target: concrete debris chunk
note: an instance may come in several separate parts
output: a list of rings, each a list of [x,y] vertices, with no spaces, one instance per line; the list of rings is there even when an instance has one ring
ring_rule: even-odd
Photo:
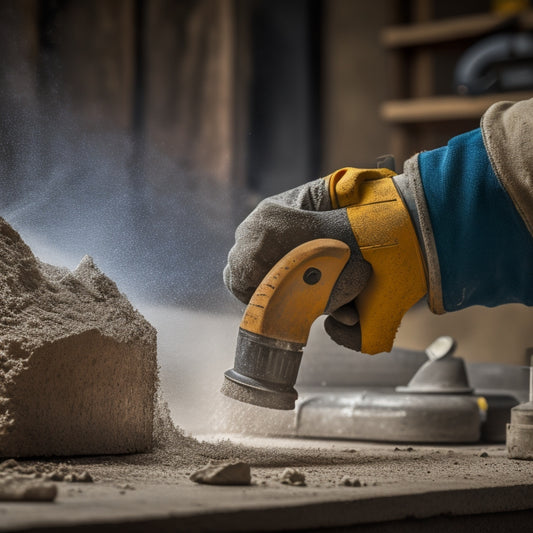
[[[136,490],[134,486],[128,483],[125,483],[117,485],[117,489],[118,488],[124,491],[129,490]]]
[[[80,474],[78,474],[74,477],[76,477],[75,481],[85,483],[91,483],[94,481],[91,475],[86,471],[84,471]]]
[[[61,482],[64,481],[65,475],[65,474],[56,470],[45,474],[44,479],[47,481]]]
[[[352,477],[345,475],[347,476],[343,476],[340,482],[341,487],[342,486],[357,487],[361,487],[362,485],[360,480],[356,478],[350,478]]]
[[[192,473],[189,479],[192,481],[203,484],[224,485],[251,485],[251,472],[250,467],[247,463],[241,462],[235,462],[233,463],[224,463],[217,465],[210,464]]]
[[[8,459],[0,463],[0,472],[3,472],[9,469],[13,469],[18,468],[20,467],[19,463],[16,460],[12,459]]]
[[[86,483],[90,483],[94,482],[92,477],[87,471],[83,471],[82,473],[77,473],[73,472],[68,474],[64,476],[64,482]]]
[[[43,479],[43,481],[66,482],[89,483],[93,483],[93,477],[89,472],[85,470],[81,472],[73,470],[71,466],[61,465],[55,468],[48,465],[35,465],[23,466],[13,459],[9,459],[0,464],[0,481],[9,480],[13,480],[22,481],[30,479]]]
[[[55,500],[58,491],[56,485],[52,483],[34,482],[28,482],[12,479],[2,479],[0,482],[0,501],[30,501],[51,502]]]
[[[131,305],[115,284],[98,269],[91,258],[86,256],[74,271],[45,264],[37,259],[15,230],[0,218],[0,457],[58,456],[133,453],[152,449],[154,400],[157,383],[156,331]]]
[[[286,468],[283,472],[280,477],[280,483],[284,484],[296,486],[306,486],[305,475],[297,470],[293,468]]]

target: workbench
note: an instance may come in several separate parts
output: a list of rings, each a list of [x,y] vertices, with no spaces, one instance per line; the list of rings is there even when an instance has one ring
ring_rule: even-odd
[[[502,445],[480,446],[401,446],[343,441],[249,438],[240,440],[250,446],[277,448],[277,466],[252,466],[252,485],[243,487],[198,485],[188,479],[192,469],[172,467],[171,463],[132,465],[124,458],[81,458],[68,461],[74,468],[87,468],[96,480],[91,484],[58,483],[59,493],[55,503],[0,503],[0,531],[62,532],[155,531],[311,531],[317,529],[329,531],[455,531],[530,531],[533,514],[533,462],[509,460]],[[301,463],[295,467],[306,475],[306,487],[282,485],[277,478],[286,466],[296,466],[283,461],[283,450],[290,450],[294,457],[295,448],[301,449]],[[361,487],[340,485],[343,476],[360,479]],[[312,450],[314,459],[305,460],[306,450]]]

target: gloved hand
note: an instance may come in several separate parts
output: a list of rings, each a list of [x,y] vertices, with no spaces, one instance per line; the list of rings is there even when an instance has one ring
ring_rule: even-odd
[[[357,169],[342,169],[323,179],[319,179],[262,201],[237,229],[235,244],[229,254],[228,263],[224,271],[224,281],[229,290],[242,302],[247,303],[258,285],[274,264],[288,252],[300,244],[318,238],[332,238],[341,240],[350,246],[351,252],[350,260],[341,274],[333,290],[325,313],[330,315],[325,322],[326,332],[339,344],[357,350],[361,350],[361,334],[355,300],[365,287],[372,273],[372,268],[362,255],[347,208],[339,205],[354,202],[360,195],[360,184],[385,179],[390,182],[393,173],[386,169],[361,170]],[[380,222],[370,219],[367,224]]]
[[[333,290],[326,310],[327,314],[337,312],[337,317],[351,327],[355,326],[355,331],[349,336],[355,350],[360,347],[360,335],[357,328],[358,316],[353,301],[365,286],[371,274],[371,267],[363,258],[350,226],[345,209],[333,210],[328,187],[328,179],[318,179],[296,188],[263,200],[236,230],[236,241],[228,256],[228,263],[224,271],[224,281],[229,290],[244,303],[248,303],[256,288],[275,263],[291,250],[302,243],[319,238],[332,238],[341,240],[350,246],[351,252],[350,260],[341,274]]]

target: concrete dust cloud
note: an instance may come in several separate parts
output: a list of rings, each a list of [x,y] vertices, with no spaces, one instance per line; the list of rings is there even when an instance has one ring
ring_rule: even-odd
[[[223,285],[222,271],[234,232],[233,206],[237,193],[210,179],[199,179],[150,146],[144,146],[142,154],[133,152],[139,148],[125,133],[92,131],[65,111],[54,117],[37,113],[22,112],[20,106],[12,118],[11,151],[25,156],[12,159],[2,170],[1,215],[13,226],[41,260],[73,269],[85,254],[91,255],[101,270],[111,278],[158,330],[162,389],[177,423],[190,423],[196,429],[207,423],[202,414],[195,415],[195,398],[216,399],[224,368],[231,362],[240,309]]]
[[[12,225],[42,261],[74,269],[86,253],[158,330],[158,350],[162,389],[176,421],[185,428],[208,428],[212,403],[218,400],[223,371],[231,366],[242,306],[223,288],[222,273],[235,228],[254,202],[249,193],[234,186],[233,170],[242,179],[247,163],[247,146],[246,102],[241,103],[235,90],[232,30],[226,19],[228,7],[224,3],[200,6],[161,6],[151,3],[123,3],[98,2],[93,4],[43,2],[30,5],[11,3],[0,6],[0,41],[5,56],[0,69],[0,215]],[[272,180],[301,180],[301,172],[267,167]],[[290,161],[300,159],[290,152]]]
[[[3,195],[2,208],[5,219],[17,229],[28,243],[44,261],[54,262],[54,254],[66,260],[72,269],[86,252],[133,297],[148,301],[163,301],[189,306],[218,305],[216,296],[223,297],[221,273],[232,238],[234,226],[231,209],[232,192],[212,180],[198,179],[182,170],[178,164],[151,148],[146,148],[146,157],[140,157],[132,152],[136,147],[124,133],[83,130],[73,117],[34,117],[23,117],[32,124],[20,124],[25,128],[36,126],[35,144],[13,142],[12,149],[25,153],[24,165],[11,170],[10,176],[3,172],[2,183],[11,193]]]

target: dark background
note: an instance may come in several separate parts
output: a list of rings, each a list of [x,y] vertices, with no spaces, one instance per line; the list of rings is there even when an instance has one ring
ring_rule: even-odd
[[[388,99],[451,94],[453,69],[458,57],[475,39],[462,39],[431,49],[431,70],[423,84],[415,73],[417,62],[424,62],[424,49],[386,50],[380,32],[389,25],[489,12],[491,2],[475,0],[451,1],[253,0],[0,0],[0,214],[18,229],[40,258],[74,267],[86,252],[132,297],[198,307],[223,308],[231,301],[222,287],[221,274],[236,225],[261,197],[285,190],[344,166],[373,166],[377,156],[393,150],[399,162],[415,151],[441,146],[450,136],[477,126],[479,117],[457,121],[405,125],[398,144],[399,125],[384,121],[379,106]]]

